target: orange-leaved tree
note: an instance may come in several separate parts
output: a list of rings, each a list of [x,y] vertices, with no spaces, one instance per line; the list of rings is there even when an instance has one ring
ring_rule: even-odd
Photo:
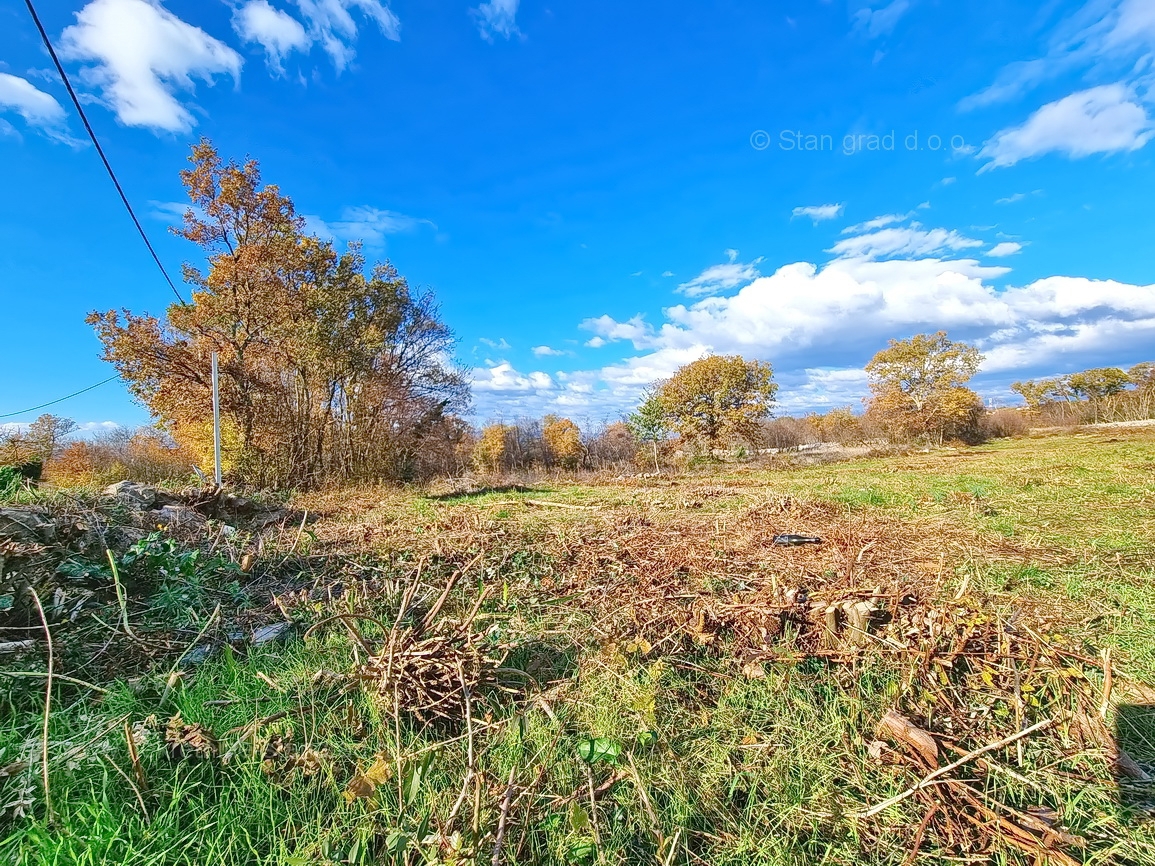
[[[205,452],[205,424],[210,415],[210,355],[219,353],[222,416],[235,447],[229,456],[239,475],[259,484],[308,485],[335,479],[410,477],[427,442],[444,439],[434,434],[469,400],[463,373],[449,359],[455,342],[430,294],[415,293],[389,263],[368,267],[357,244],[340,254],[330,242],[308,234],[291,200],[274,185],[263,185],[257,162],[224,162],[210,141],[192,147],[191,167],[180,174],[191,203],[175,233],[199,246],[207,257],[207,271],[185,264],[184,278],[193,288],[191,303],[171,305],[163,319],[124,311],[93,312],[89,318],[104,346],[104,358],[114,364],[132,391],[175,438],[202,456]]]

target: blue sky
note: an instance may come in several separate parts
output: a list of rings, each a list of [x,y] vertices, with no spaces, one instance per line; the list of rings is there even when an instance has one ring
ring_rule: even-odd
[[[207,135],[229,156],[254,155],[321,234],[364,242],[370,257],[391,259],[414,285],[435,289],[473,375],[476,420],[555,412],[594,423],[629,409],[643,385],[708,352],[737,352],[775,364],[783,413],[857,404],[866,391],[861,366],[887,339],[940,328],[978,343],[988,357],[976,386],[990,399],[1010,402],[1006,384],[1020,378],[1155,359],[1155,262],[1150,255],[1155,193],[1155,3],[1145,0],[950,3],[943,0],[797,0],[663,3],[417,0],[41,0],[39,10],[121,179],[171,273],[197,251],[166,232],[183,198],[177,175],[193,141]],[[21,4],[0,8],[1,299],[6,323],[0,346],[0,414],[60,396],[109,376],[84,314],[118,306],[161,313],[172,297],[122,209]],[[54,408],[86,424],[146,422],[147,414],[115,382]]]

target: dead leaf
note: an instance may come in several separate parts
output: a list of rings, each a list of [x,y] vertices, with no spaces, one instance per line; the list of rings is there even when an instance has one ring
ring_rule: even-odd
[[[748,662],[743,665],[742,670],[743,675],[748,679],[762,679],[766,677],[766,672],[764,666],[759,662]]]
[[[0,778],[5,778],[17,775],[25,771],[29,766],[28,762],[18,761],[0,768]]]
[[[357,799],[364,799],[373,796],[377,787],[390,779],[393,772],[393,764],[379,754],[372,765],[362,773],[357,773],[349,784],[344,794],[346,801],[350,803]]]
[[[212,758],[219,754],[219,748],[214,735],[200,724],[186,724],[178,712],[167,723],[165,734],[166,746],[174,757]]]

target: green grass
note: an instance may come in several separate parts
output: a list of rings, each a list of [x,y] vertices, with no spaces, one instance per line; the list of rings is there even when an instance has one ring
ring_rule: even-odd
[[[1155,440],[1148,434],[1114,438],[1100,434],[1002,443],[975,449],[770,472],[721,470],[653,492],[622,485],[583,486],[564,483],[440,499],[397,493],[379,508],[394,523],[436,533],[439,520],[466,514],[505,528],[480,575],[450,600],[454,611],[468,606],[483,583],[493,590],[482,610],[491,638],[515,646],[506,664],[532,674],[542,691],[515,677],[508,692],[481,695],[471,724],[439,729],[395,717],[363,688],[317,685],[317,671],[349,672],[356,650],[338,623],[244,655],[226,651],[185,670],[175,688],[165,689],[173,657],[159,657],[141,677],[99,683],[108,694],[58,682],[49,721],[51,820],[38,775],[44,680],[0,676],[0,766],[27,760],[31,766],[0,782],[0,808],[26,795],[28,815],[0,815],[0,863],[45,864],[490,864],[510,774],[516,785],[506,824],[504,863],[904,864],[924,809],[912,798],[864,823],[846,813],[895,795],[916,778],[904,763],[874,761],[869,752],[878,718],[899,702],[930,725],[936,696],[916,689],[912,660],[871,653],[851,665],[786,655],[745,672],[727,641],[651,652],[603,637],[581,603],[553,597],[548,587],[565,572],[565,557],[523,540],[583,528],[590,513],[527,508],[526,497],[637,511],[694,498],[699,511],[721,517],[774,496],[835,503],[851,512],[902,521],[958,521],[995,545],[1008,538],[1032,554],[1002,559],[982,554],[946,567],[990,602],[990,615],[1012,619],[1027,601],[1053,603],[1088,654],[1110,645],[1121,672],[1155,683]],[[1067,830],[1090,842],[1080,861],[1155,865],[1155,826],[1120,805],[1102,750],[1082,748],[1066,728],[990,755],[1000,769],[985,776],[986,795],[1019,809],[1051,807]],[[313,622],[335,610],[369,610],[388,622],[396,612],[399,578],[416,558],[392,552],[382,583],[308,608]],[[163,743],[166,722],[177,715],[212,732],[230,761],[172,755]],[[274,736],[321,756],[314,774],[262,760]],[[1068,684],[1047,674],[1028,682],[1026,694],[1056,715],[1069,705]],[[352,780],[380,760],[388,775],[367,798],[346,798]],[[122,719],[137,727],[144,785],[135,790]],[[975,696],[975,710],[1013,726],[1014,707]],[[1136,759],[1155,763],[1155,729],[1138,736]],[[920,862],[947,862],[942,842],[925,837]],[[1029,864],[1030,856],[999,845],[989,862]],[[44,671],[43,658],[24,657],[21,669]],[[269,719],[244,741],[241,732],[258,719]],[[381,633],[363,622],[369,643]],[[589,761],[591,742],[605,757]]]

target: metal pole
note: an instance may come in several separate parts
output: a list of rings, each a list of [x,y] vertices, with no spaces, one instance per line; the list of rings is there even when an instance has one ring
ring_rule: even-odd
[[[212,392],[213,416],[215,484],[218,488],[222,486],[221,447],[220,409],[219,398],[218,354],[214,351],[212,355]]]

